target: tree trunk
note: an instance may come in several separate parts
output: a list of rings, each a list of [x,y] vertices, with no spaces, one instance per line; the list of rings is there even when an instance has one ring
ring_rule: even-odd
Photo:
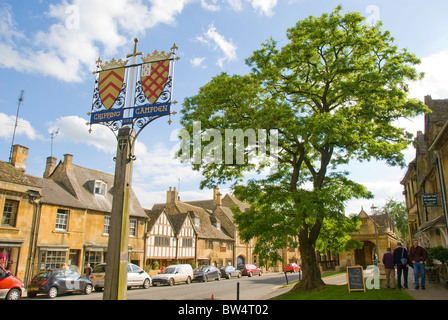
[[[299,233],[299,240],[302,263],[302,280],[297,283],[291,291],[305,291],[320,290],[325,288],[325,283],[321,280],[321,275],[316,256],[315,247],[317,236],[313,231],[308,234],[307,227]],[[312,229],[316,229],[315,227],[320,230],[320,226],[315,225]]]

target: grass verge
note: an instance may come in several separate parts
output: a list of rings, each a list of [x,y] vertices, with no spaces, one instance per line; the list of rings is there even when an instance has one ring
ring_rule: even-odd
[[[270,299],[273,300],[415,300],[411,295],[404,290],[383,288],[377,289],[366,289],[366,291],[356,291],[348,292],[348,285],[326,285],[325,289],[319,291],[303,292],[289,292]]]

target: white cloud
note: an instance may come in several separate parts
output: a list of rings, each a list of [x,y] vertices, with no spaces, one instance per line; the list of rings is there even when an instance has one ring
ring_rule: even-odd
[[[277,4],[277,0],[249,0],[249,1],[254,9],[259,12],[268,16],[272,16],[273,14],[273,9]]]
[[[219,11],[221,9],[219,5],[216,3],[219,1],[215,0],[201,0],[201,4],[204,9],[211,11]]]
[[[16,115],[7,115],[3,113],[0,113],[0,137],[6,139],[11,139],[14,133],[14,129],[16,120]],[[19,117],[17,121],[16,136],[24,135],[30,139],[33,140],[39,139],[43,139],[43,136],[36,131],[32,126],[29,121]]]
[[[190,62],[193,67],[199,67],[203,68],[207,67],[202,63],[204,62],[206,58],[204,57],[197,57],[192,59],[191,58]]]
[[[235,11],[241,11],[243,7],[243,0],[89,0],[60,0],[56,3],[50,4],[45,14],[50,22],[49,28],[42,30],[23,31],[18,28],[10,5],[3,5],[0,9],[0,68],[11,68],[21,72],[34,73],[53,77],[66,82],[82,82],[95,68],[95,62],[100,55],[103,61],[111,59],[116,53],[125,54],[129,52],[119,52],[123,48],[132,46],[132,39],[136,36],[143,36],[148,29],[160,24],[175,25],[177,16],[181,14],[187,4],[199,2],[204,9],[215,11],[220,10],[222,3],[227,3],[230,8]],[[222,51],[225,56],[218,58],[218,65],[222,67],[225,62],[237,60],[236,47],[233,43],[217,32],[215,27],[211,26],[203,36],[203,40],[211,43]],[[278,0],[246,0],[256,12],[267,15],[272,15]]]
[[[75,143],[80,143],[95,147],[95,148],[106,153],[112,154],[116,152],[116,138],[109,128],[102,125],[92,125],[92,132],[89,134],[89,128],[86,124],[88,120],[75,116],[64,116],[52,122],[48,123],[48,132],[50,133],[58,129],[59,131],[57,139],[61,141],[69,141]]]
[[[448,98],[448,79],[446,75],[448,74],[448,49],[421,59],[421,64],[415,68],[420,72],[424,72],[425,76],[422,80],[411,83],[409,87],[410,89],[410,97],[423,100],[425,95],[431,95],[433,99],[443,99]]]
[[[145,182],[150,188],[154,186],[177,186],[179,180],[190,183],[200,181],[201,175],[197,172],[192,170],[190,164],[183,164],[178,160],[174,159],[175,147],[170,149],[165,145],[161,143],[152,146],[148,149],[145,145],[137,140],[135,148],[135,154],[137,159],[134,163],[134,170],[139,173],[133,177],[135,181],[140,183]]]
[[[94,64],[99,55],[105,55],[108,59],[120,49],[132,42],[132,38],[139,35],[144,35],[145,31],[161,23],[173,25],[175,21],[175,16],[182,11],[188,0],[152,0],[148,1],[136,0],[73,0],[70,5],[64,0],[56,4],[51,4],[46,14],[54,23],[46,30],[38,30],[26,39],[23,34],[16,29],[11,8],[5,6],[0,9],[0,52],[1,59],[0,66],[17,70],[48,75],[67,82],[75,82],[82,81],[94,68]],[[20,44],[16,43],[18,39],[22,40]]]
[[[217,64],[221,67],[223,67],[225,61],[229,62],[237,60],[237,54],[236,52],[237,48],[235,44],[233,44],[232,40],[228,40],[221,34],[217,30],[215,26],[211,24],[206,32],[201,35],[197,37],[197,40],[205,44],[213,46],[214,50],[219,49],[223,53],[223,57],[218,58]]]

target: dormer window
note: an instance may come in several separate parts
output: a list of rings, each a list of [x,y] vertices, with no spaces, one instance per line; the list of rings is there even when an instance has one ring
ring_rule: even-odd
[[[102,195],[106,195],[106,190],[107,184],[105,182],[101,181],[95,181],[94,184],[94,194]]]
[[[221,223],[218,221],[216,221],[216,228],[219,230],[221,230]]]
[[[197,217],[195,219],[195,226],[198,227],[200,226],[200,219],[201,218]]]

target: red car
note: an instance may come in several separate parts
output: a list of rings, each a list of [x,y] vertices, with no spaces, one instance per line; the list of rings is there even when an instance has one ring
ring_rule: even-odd
[[[295,263],[289,263],[291,264],[287,264],[284,268],[284,272],[290,272],[292,273],[299,272],[301,269],[302,268]]]
[[[252,264],[242,264],[238,266],[237,265],[237,269],[241,271],[243,276],[247,276],[252,277],[252,275],[257,275],[257,273],[260,277],[262,275],[262,271],[259,268]]]
[[[17,300],[25,293],[25,288],[23,282],[19,279],[11,274],[10,270],[6,270],[2,267],[0,267],[0,298],[4,298],[6,300]]]

